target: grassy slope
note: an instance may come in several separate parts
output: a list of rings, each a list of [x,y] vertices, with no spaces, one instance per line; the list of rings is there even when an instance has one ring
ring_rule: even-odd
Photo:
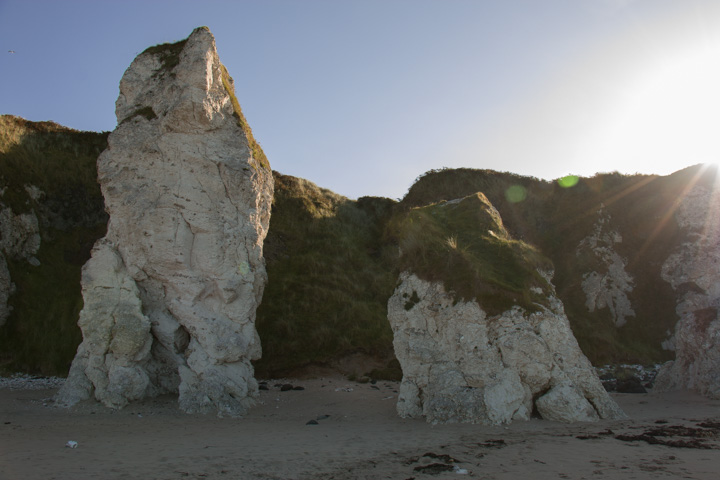
[[[41,246],[36,256],[41,262],[36,268],[24,260],[8,258],[7,264],[17,292],[9,300],[13,310],[5,326],[0,329],[0,372],[21,371],[65,375],[81,338],[80,332],[76,324],[82,301],[80,290],[80,269],[87,259],[94,241],[104,234],[106,221],[100,189],[96,181],[95,162],[98,155],[106,146],[106,134],[74,131],[49,122],[29,122],[13,116],[0,116],[0,188],[6,188],[0,202],[16,214],[33,210],[38,217],[41,235]],[[25,190],[24,185],[35,185],[46,194],[38,200],[33,200]]]
[[[516,304],[532,311],[547,302],[547,295],[533,293],[530,287],[538,287],[548,292],[547,283],[536,270],[551,267],[551,263],[525,242],[513,239],[507,232],[497,212],[482,193],[474,193],[457,202],[443,202],[398,212],[389,224],[389,231],[400,247],[399,269],[411,271],[425,280],[443,282],[446,289],[454,291],[458,299],[476,299],[489,314],[499,314]]]
[[[308,364],[323,364],[354,352],[361,352],[380,357],[392,356],[392,332],[387,321],[386,304],[394,288],[397,277],[389,266],[381,239],[382,221],[394,202],[387,199],[363,198],[354,202],[304,180],[275,173],[275,193],[269,233],[265,242],[265,255],[269,280],[257,316],[257,327],[263,346],[263,358],[255,364],[258,375],[264,377],[278,376]]]
[[[401,208],[412,208],[465,197],[481,191],[498,211],[505,225],[511,226],[513,237],[522,240],[533,240],[538,233],[548,228],[544,206],[553,193],[553,185],[549,182],[542,181],[532,177],[521,176],[509,173],[465,168],[433,170],[418,178],[400,203]],[[512,187],[525,193],[524,201],[514,201],[509,199],[507,193]]]

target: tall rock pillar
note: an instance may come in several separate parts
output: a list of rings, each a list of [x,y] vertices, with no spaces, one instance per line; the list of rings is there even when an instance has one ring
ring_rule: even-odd
[[[78,321],[84,335],[66,384],[56,400],[68,405],[93,395],[108,406],[119,408],[130,401],[167,392],[178,392],[181,409],[187,412],[213,412],[234,416],[244,414],[258,392],[251,361],[260,357],[261,347],[254,323],[266,280],[262,246],[269,224],[273,187],[272,172],[262,151],[254,139],[234,95],[233,81],[218,58],[214,38],[208,29],[201,26],[184,41],[149,48],[134,60],[121,80],[116,109],[118,126],[109,136],[107,150],[98,158],[98,175],[110,219],[107,234],[96,245],[82,275],[84,306]]]

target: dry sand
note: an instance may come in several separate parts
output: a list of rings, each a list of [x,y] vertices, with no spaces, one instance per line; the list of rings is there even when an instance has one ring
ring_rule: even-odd
[[[90,401],[69,410],[54,408],[49,400],[56,390],[0,390],[0,480],[29,479],[409,479],[557,479],[637,479],[680,478],[717,480],[720,476],[720,427],[720,423],[720,403],[684,391],[668,394],[618,394],[613,397],[630,416],[629,420],[570,425],[538,420],[494,427],[460,424],[432,426],[421,420],[399,419],[395,413],[397,383],[357,384],[336,378],[291,382],[306,389],[282,392],[270,381],[270,391],[262,391],[259,404],[243,420],[184,414],[177,410],[176,398],[164,397],[141,402],[115,412]],[[646,436],[652,441],[692,442],[709,448],[687,448],[616,439],[617,435],[638,435],[660,427],[676,436]],[[65,447],[68,441],[78,442],[77,448]],[[701,433],[703,438],[686,436]],[[316,425],[305,424],[314,418]]]

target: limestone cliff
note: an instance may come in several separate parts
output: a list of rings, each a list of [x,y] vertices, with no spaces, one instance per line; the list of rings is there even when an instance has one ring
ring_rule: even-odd
[[[260,357],[261,349],[254,323],[266,279],[262,246],[268,228],[273,187],[272,173],[243,116],[233,90],[232,80],[219,60],[212,34],[203,26],[181,42],[149,48],[135,59],[122,77],[116,111],[118,126],[108,137],[108,149],[98,158],[98,176],[110,218],[106,237],[97,243],[83,271],[83,294],[85,305],[78,321],[84,335],[65,386],[58,394],[58,402],[69,405],[91,395],[109,406],[118,408],[133,400],[166,392],[179,392],[180,408],[187,412],[217,412],[221,415],[243,415],[257,393],[251,361]]]
[[[663,266],[662,276],[678,294],[676,312],[679,318],[670,343],[676,352],[676,360],[667,363],[659,373],[656,382],[656,388],[660,391],[679,389],[691,389],[713,398],[720,398],[720,277],[720,191],[699,185],[692,188],[681,198],[674,217],[680,228],[686,232],[686,239],[666,261]]]
[[[498,214],[482,194],[413,210],[398,222],[396,233],[407,270],[400,275],[399,285],[388,302],[388,317],[394,333],[395,352],[404,372],[396,409],[404,417],[423,416],[432,423],[457,422],[496,424],[529,419],[535,408],[544,419],[571,422],[624,417],[623,413],[606,393],[589,361],[582,353],[573,335],[561,301],[557,298],[548,273],[542,270],[547,264],[530,246],[512,239],[504,228]],[[446,278],[428,278],[429,272]],[[457,284],[457,277],[463,277],[463,285]]]

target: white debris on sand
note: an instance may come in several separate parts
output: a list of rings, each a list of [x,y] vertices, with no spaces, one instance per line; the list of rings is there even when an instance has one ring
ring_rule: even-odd
[[[65,378],[55,377],[42,377],[19,373],[18,373],[8,377],[0,377],[0,389],[21,390],[39,390],[60,388],[65,382]]]

